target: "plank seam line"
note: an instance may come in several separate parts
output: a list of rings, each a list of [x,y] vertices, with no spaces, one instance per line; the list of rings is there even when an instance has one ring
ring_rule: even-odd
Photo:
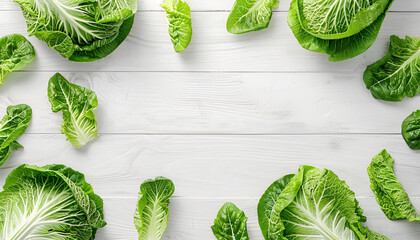
[[[397,136],[402,133],[99,133],[99,135],[108,135],[113,136],[111,135],[131,136],[129,135],[136,136],[341,136]],[[64,135],[61,133],[25,133],[22,135]]]

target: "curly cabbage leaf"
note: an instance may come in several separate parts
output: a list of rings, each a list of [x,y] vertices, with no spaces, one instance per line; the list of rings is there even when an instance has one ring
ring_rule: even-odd
[[[159,177],[147,180],[141,184],[137,206],[134,216],[134,223],[139,235],[138,240],[160,240],[162,237],[167,227],[169,215],[169,210],[170,198],[173,194],[175,190],[175,187],[172,181],[163,177]]]
[[[161,6],[166,12],[166,16],[168,24],[168,30],[174,49],[177,53],[181,52],[186,49],[191,41],[192,35],[192,27],[190,7],[185,1],[181,0],[164,0]]]
[[[35,57],[35,52],[34,48],[30,42],[23,36],[19,34],[12,34],[0,38],[0,85],[4,84],[4,78],[9,72],[16,71],[21,69],[31,62],[32,62]]]
[[[85,180],[82,174],[62,165],[50,165],[41,167],[26,165],[21,165],[9,174],[3,187],[4,191],[0,193],[0,235],[0,239],[8,240],[17,239],[47,239],[68,240],[72,239],[85,240],[89,240],[94,239],[97,229],[104,227],[106,223],[103,219],[103,202],[101,198],[94,193],[92,187]]]
[[[355,195],[349,188],[345,182],[340,180],[331,170],[322,170],[308,166],[302,166],[296,175],[288,175],[275,182],[269,187],[260,200],[258,207],[259,223],[265,239],[267,240],[290,239],[313,239],[338,240],[387,239],[387,238],[360,225],[366,221]]]
[[[391,40],[388,54],[375,63],[367,67],[363,77],[367,88],[370,90],[374,98],[389,101],[400,101],[406,97],[413,97],[420,93],[420,38],[414,38],[407,36],[404,40],[396,36],[391,36]]]
[[[92,90],[70,83],[60,74],[56,73],[50,80],[48,86],[48,96],[54,113],[61,111],[63,112],[63,120],[61,132],[66,135],[67,139],[74,147],[79,148],[83,146],[90,141],[98,137],[97,124],[93,111],[98,106],[98,102],[96,94]]]
[[[243,211],[239,209],[236,205],[230,202],[228,202],[223,205],[219,211],[215,220],[214,219],[214,224],[211,228],[213,233],[218,240],[249,240],[246,223],[248,218],[245,215]]]
[[[7,114],[5,115],[0,123],[0,167],[4,164],[11,155],[11,154],[14,149],[22,148],[24,147],[15,141],[25,132],[30,123],[32,116],[32,110],[29,106],[24,104],[13,106],[9,106],[7,109]]]
[[[235,34],[240,34],[259,30],[264,29],[268,27],[272,16],[272,9],[277,7],[279,0],[236,0],[230,13],[227,22],[226,27],[228,32]]]
[[[335,62],[346,60],[357,56],[363,53],[373,45],[378,35],[383,21],[393,1],[394,0],[389,1],[384,12],[376,18],[376,20],[371,24],[355,34],[344,38],[332,39],[324,39],[307,32],[301,23],[299,13],[298,0],[292,0],[289,11],[288,18],[288,24],[296,38],[302,47],[308,50],[316,52],[324,53],[329,55],[329,60]],[[329,37],[323,36],[327,38]]]
[[[137,1],[133,0],[118,0],[114,1],[106,0],[41,0],[37,1],[27,0],[14,0],[20,5],[27,24],[29,34],[34,36],[43,41],[51,48],[57,51],[64,57],[72,61],[81,62],[87,62],[96,60],[104,57],[113,52],[127,36],[133,23],[133,19],[137,9]]]
[[[316,37],[323,39],[340,39],[348,37],[358,33],[375,22],[377,18],[385,12],[391,0],[331,0],[297,0],[298,11],[297,12],[301,24],[305,31]]]
[[[408,195],[394,173],[393,166],[394,160],[385,149],[373,158],[371,163],[367,170],[371,183],[370,187],[374,191],[376,199],[382,210],[387,217],[392,220],[406,219],[410,221],[420,221],[420,216],[416,211]]]
[[[405,119],[402,124],[402,135],[407,144],[411,149],[416,150],[420,150],[420,110],[416,110],[418,111],[414,112]]]

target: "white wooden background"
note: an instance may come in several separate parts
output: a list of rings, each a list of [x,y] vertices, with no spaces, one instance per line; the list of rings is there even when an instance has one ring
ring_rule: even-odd
[[[291,0],[283,0],[275,11],[269,29],[242,35],[233,35],[226,32],[224,25],[234,0],[188,0],[192,10],[194,35],[190,47],[180,55],[174,52],[168,36],[164,13],[159,6],[160,0],[140,0],[138,13],[130,36],[111,56],[97,62],[81,64],[67,61],[34,37],[29,38],[37,52],[36,60],[22,71],[10,74],[0,89],[0,115],[4,115],[6,106],[25,102],[33,107],[33,120],[27,132],[18,141],[26,147],[16,152],[0,170],[0,186],[13,168],[25,163],[39,165],[61,163],[83,172],[98,194],[104,198],[107,226],[98,232],[97,240],[136,240],[137,234],[132,222],[139,185],[145,179],[161,175],[171,178],[177,187],[172,199],[170,220],[165,239],[180,240],[201,240],[214,239],[210,227],[219,208],[225,201],[232,201],[248,215],[248,229],[251,239],[263,239],[257,223],[256,206],[258,199],[272,182],[283,175],[296,172],[299,165],[306,164],[334,170],[355,191],[368,218],[367,225],[395,240],[419,240],[420,224],[388,220],[380,210],[370,189],[366,169],[374,155],[385,147],[396,160],[396,174],[420,210],[420,153],[409,150],[399,133],[401,123],[408,114],[420,108],[420,97],[397,103],[382,102],[373,99],[362,81],[362,74],[366,66],[384,55],[388,47],[390,34],[420,36],[420,0],[396,0],[384,23],[378,39],[372,48],[359,57],[340,63],[329,63],[325,55],[305,51],[296,41],[286,23],[287,10]],[[62,114],[52,114],[46,93],[48,79],[58,70],[71,81],[92,88],[99,97],[99,107],[96,111],[100,134],[99,138],[83,149],[75,150],[59,132]],[[27,37],[25,21],[17,5],[10,0],[0,0],[0,36],[19,32]]]

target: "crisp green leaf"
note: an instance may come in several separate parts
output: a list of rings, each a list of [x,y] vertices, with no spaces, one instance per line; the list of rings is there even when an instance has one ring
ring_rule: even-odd
[[[391,36],[391,41],[388,54],[375,63],[367,67],[363,77],[367,88],[370,90],[374,98],[390,101],[400,101],[405,97],[412,97],[420,93],[420,38],[412,38],[408,36],[404,39],[401,39],[396,36]]]
[[[377,18],[381,16],[386,11],[391,0],[377,0],[375,1],[367,0],[297,0],[298,9],[297,13],[299,17],[300,23],[304,30],[315,37],[323,39],[341,39],[349,37],[358,33],[375,22]]]
[[[73,61],[84,62],[96,60],[104,57],[113,52],[126,37],[130,31],[133,21],[133,17],[137,10],[137,0],[118,0],[114,1],[106,0],[71,0],[67,1],[47,0],[38,1],[24,0],[14,0],[20,5],[26,21],[29,34],[34,35],[41,40],[45,41],[49,47],[57,51],[64,57]]]
[[[84,179],[84,175],[62,165],[51,165],[43,167],[39,167],[26,165],[21,165],[10,173],[3,188],[4,192],[0,192],[0,231],[0,239],[10,240],[27,239],[52,239],[63,240],[67,239],[88,240],[94,239],[97,229],[103,227],[107,224],[103,219],[103,204],[102,199],[93,192],[92,188]]]
[[[405,119],[402,124],[402,135],[407,144],[411,149],[416,150],[420,150],[420,110],[416,110],[418,111],[414,112]]]
[[[235,204],[228,202],[223,205],[219,211],[215,220],[214,219],[214,224],[211,228],[215,237],[219,240],[249,240],[246,223],[248,218],[245,215],[243,211],[238,208]]]
[[[308,166],[302,166],[296,175],[288,175],[279,180],[271,185],[264,194],[260,201],[258,208],[259,214],[259,222],[265,239],[269,240],[290,239],[300,240],[309,239],[346,240],[387,239],[383,236],[366,228],[360,224],[367,219],[361,214],[363,213],[353,191],[330,170],[322,170]],[[271,203],[275,201],[274,205]],[[264,204],[268,205],[266,208]]]
[[[19,34],[12,34],[0,38],[0,85],[4,84],[4,79],[6,75],[10,72],[19,70],[31,62],[35,57],[35,51],[31,43],[23,36]]]
[[[93,111],[98,106],[98,102],[96,94],[92,90],[70,83],[60,74],[56,73],[49,81],[48,90],[48,94],[49,100],[52,106],[52,111],[55,112],[63,111],[63,120],[61,132],[67,136],[67,139],[74,147],[79,148],[83,146],[90,141],[96,138],[98,134],[97,127],[97,123]]]
[[[258,205],[258,220],[260,228],[265,239],[268,239],[268,231],[270,224],[274,221],[270,220],[271,214],[274,210],[274,206],[278,198],[287,185],[288,185],[295,175],[291,174],[283,177],[272,183],[264,193],[260,199]]]
[[[279,0],[236,0],[231,11],[228,18],[226,27],[228,32],[235,34],[248,33],[246,32],[255,31],[267,28],[270,22],[272,15],[272,9],[278,6]]]
[[[394,160],[385,149],[373,158],[371,163],[367,170],[371,183],[370,187],[374,191],[376,199],[381,208],[387,217],[392,220],[405,219],[412,221],[420,221],[420,216],[416,211],[410,200],[408,195],[397,178],[394,173],[393,166]]]
[[[137,206],[134,216],[134,223],[139,235],[139,240],[160,240],[165,232],[168,222],[170,198],[173,194],[175,190],[175,187],[172,181],[163,177],[158,177],[156,178],[147,180],[141,184]]]
[[[29,106],[24,104],[13,106],[9,106],[7,109],[7,114],[5,115],[0,123],[0,166],[2,166],[10,156],[14,149],[22,148],[22,146],[18,143],[16,141],[26,130],[30,123],[32,116],[32,110]]]
[[[191,40],[192,36],[192,29],[191,14],[189,5],[183,0],[164,0],[161,6],[165,11],[168,24],[168,31],[175,50],[177,53],[181,52],[187,48]]]
[[[381,15],[370,25],[358,33],[346,38],[329,40],[316,37],[305,31],[300,22],[298,12],[297,0],[292,0],[289,11],[288,18],[288,24],[296,38],[302,47],[308,50],[316,52],[325,53],[329,55],[329,60],[335,62],[346,60],[357,56],[365,52],[375,41],[377,37],[383,21],[387,13],[387,12],[393,1],[390,2],[386,11]]]

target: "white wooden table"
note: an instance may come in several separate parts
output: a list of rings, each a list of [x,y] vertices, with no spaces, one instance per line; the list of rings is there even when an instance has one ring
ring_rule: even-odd
[[[242,35],[233,35],[226,32],[225,25],[233,0],[188,0],[192,10],[194,35],[190,47],[180,55],[174,52],[168,36],[164,13],[159,6],[160,0],[140,0],[134,27],[126,41],[109,57],[92,63],[79,64],[67,61],[34,37],[29,38],[37,52],[36,60],[22,71],[10,74],[0,89],[0,116],[4,115],[6,106],[25,102],[33,108],[33,120],[27,132],[18,140],[25,148],[16,152],[0,170],[0,186],[12,169],[24,163],[39,165],[62,163],[84,173],[96,192],[104,198],[107,226],[98,232],[97,240],[136,240],[137,234],[132,222],[139,185],[145,179],[163,175],[175,181],[176,189],[170,208],[170,222],[164,239],[181,240],[201,240],[214,239],[210,227],[219,208],[225,201],[232,201],[248,215],[248,229],[251,239],[263,239],[257,223],[256,206],[258,199],[272,182],[283,175],[296,172],[299,165],[304,164],[331,169],[350,185],[355,192],[368,219],[367,225],[395,240],[414,240],[420,238],[420,224],[388,220],[379,208],[370,189],[366,169],[374,155],[385,147],[396,160],[396,173],[418,209],[420,209],[420,153],[412,151],[405,144],[400,134],[400,125],[404,118],[420,107],[420,97],[393,103],[376,101],[364,86],[362,74],[366,66],[383,56],[387,50],[390,35],[420,37],[420,0],[396,0],[384,23],[377,41],[365,54],[345,62],[331,63],[326,60],[328,56],[303,50],[293,36],[285,21],[290,0],[283,0],[274,13],[269,29]],[[96,111],[100,134],[99,138],[83,149],[75,150],[60,132],[61,114],[52,114],[46,93],[48,80],[57,70],[71,81],[92,88],[99,96],[99,107]],[[17,5],[10,0],[0,0],[0,36],[19,32],[27,37],[25,21]]]

